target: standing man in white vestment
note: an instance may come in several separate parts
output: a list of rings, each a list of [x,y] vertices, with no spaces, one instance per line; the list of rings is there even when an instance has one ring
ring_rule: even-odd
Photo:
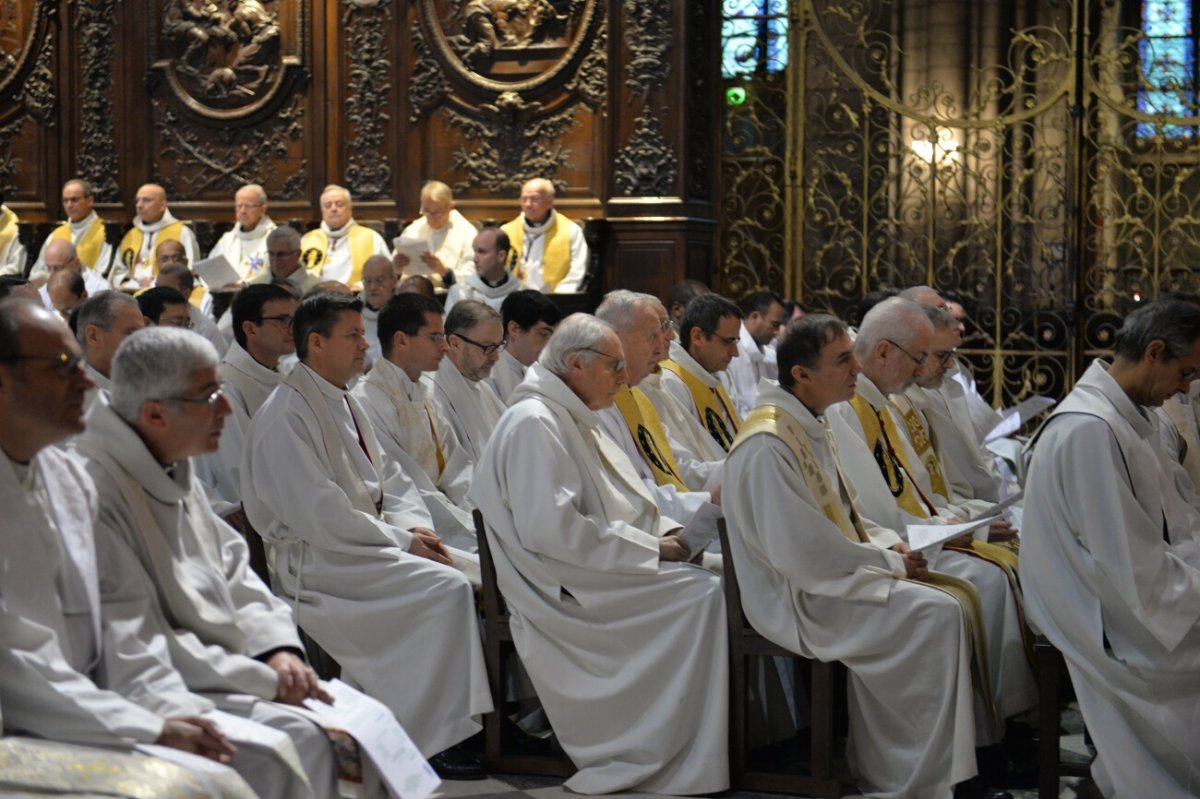
[[[274,572],[280,594],[294,600],[298,624],[341,665],[343,677],[389,707],[440,775],[446,778],[482,777],[480,766],[458,751],[446,751],[480,730],[479,716],[493,708],[484,668],[471,583],[451,565],[448,549],[429,527],[430,515],[398,464],[383,456],[368,416],[345,386],[362,371],[366,349],[359,300],[353,296],[319,293],[303,300],[292,323],[299,363],[254,416],[247,437],[241,475],[243,504],[250,523],[272,545]]]
[[[247,184],[238,189],[234,197],[236,222],[233,228],[222,235],[208,257],[224,256],[243,282],[252,279],[265,269],[267,262],[267,236],[277,227],[268,214],[268,197],[263,187],[257,184]],[[217,290],[223,287],[209,287]]]
[[[727,736],[728,668],[724,602],[718,577],[684,562],[691,554],[676,535],[680,525],[661,515],[628,459],[600,433],[595,412],[609,405],[626,378],[621,341],[608,326],[591,316],[576,313],[562,322],[513,398],[476,471],[470,495],[486,519],[500,588],[508,603],[516,647],[561,744],[579,770],[564,786],[585,795],[625,791],[686,795],[719,792],[728,787]]]
[[[523,379],[526,371],[537,359],[562,317],[558,307],[542,292],[531,290],[521,290],[508,295],[500,307],[505,333],[506,345],[487,380],[505,406],[512,392]]]
[[[744,417],[755,407],[758,382],[764,377],[772,379],[778,377],[774,361],[768,361],[766,347],[777,337],[787,320],[782,297],[775,292],[761,291],[752,293],[741,301],[741,308],[744,314],[739,335],[739,353],[730,362],[728,369],[735,390],[738,413]]]
[[[499,311],[505,298],[523,288],[521,281],[507,271],[506,264],[510,247],[508,237],[502,230],[495,228],[486,228],[475,235],[472,243],[475,271],[465,279],[456,282],[450,287],[445,300],[445,309],[448,314],[458,302],[469,299],[482,302]]]
[[[234,748],[212,721],[200,716],[212,709],[212,702],[189,693],[178,673],[159,664],[152,651],[141,649],[128,627],[102,620],[93,532],[97,498],[96,489],[78,462],[53,445],[83,431],[84,393],[91,387],[78,348],[66,326],[34,301],[6,300],[0,304],[0,499],[7,523],[0,525],[0,584],[5,588],[0,607],[0,694],[6,731],[60,741],[125,749],[137,744],[161,744],[171,759],[204,772],[220,766],[179,757],[187,752],[239,767],[248,774],[273,768],[270,760],[258,757],[251,747]],[[128,673],[155,696],[155,711],[108,689],[100,680],[120,681]]]
[[[505,407],[486,380],[506,345],[500,313],[483,303],[468,300],[458,304],[445,318],[445,331],[448,350],[437,371],[423,376],[428,394],[443,416],[449,421],[460,444],[464,447],[472,464],[477,462]]]
[[[856,490],[856,510],[888,534],[885,541],[872,534],[872,538],[887,547],[907,537],[907,524],[935,524],[956,520],[921,489],[911,473],[917,457],[905,432],[905,423],[888,397],[901,393],[919,377],[929,354],[934,330],[920,304],[894,296],[879,303],[866,314],[855,340],[855,351],[863,370],[857,379],[857,390],[851,401],[832,404],[826,411],[844,472]],[[986,665],[995,713],[976,713],[977,741],[981,747],[1000,743],[1006,719],[1029,710],[1037,702],[1037,691],[1025,645],[1026,641],[1015,577],[1000,561],[986,557],[986,544],[977,547],[970,534],[948,542],[933,562],[938,571],[969,581],[979,593],[986,635]],[[999,749],[990,749],[982,754],[999,767]]]
[[[382,255],[375,255],[367,259],[363,266],[361,298],[363,302],[362,314],[365,334],[369,345],[365,368],[369,371],[375,363],[383,357],[377,330],[380,312],[389,299],[394,296],[397,282],[395,270],[390,258]]]
[[[76,320],[76,335],[85,359],[85,370],[95,386],[95,391],[107,390],[110,386],[111,362],[117,348],[126,337],[146,325],[137,301],[129,295],[115,290],[110,290],[90,297],[79,308]],[[95,395],[94,391],[89,391],[89,404]]]
[[[475,273],[475,268],[472,242],[477,232],[477,228],[456,209],[450,186],[440,181],[429,181],[422,188],[420,194],[420,217],[405,227],[401,233],[401,237],[422,239],[429,242],[431,250],[420,258],[425,267],[447,287],[464,282]],[[406,255],[398,252],[395,256],[396,275],[415,273]]]
[[[1187,389],[1200,372],[1200,310],[1188,302],[1160,301],[1130,313],[1116,337],[1113,364],[1095,361],[1037,434],[1027,481],[1021,567],[1029,616],[1064,656],[1097,755],[1090,772],[1105,797],[1157,797],[1172,799],[1195,796],[1200,785],[1200,565],[1194,533],[1200,520],[1176,492],[1148,409]]]
[[[298,751],[315,797],[336,796],[336,768],[331,744],[316,723],[284,705],[301,705],[307,697],[329,700],[305,661],[291,610],[251,570],[244,540],[213,513],[193,472],[192,456],[215,451],[229,406],[217,376],[218,356],[209,343],[189,331],[157,326],[133,334],[121,345],[113,362],[111,402],[97,401],[89,412],[87,430],[76,442],[100,494],[96,538],[101,577],[100,596],[107,623],[130,625],[147,646],[165,638],[164,662],[178,670],[190,690],[210,696],[221,708],[288,733]],[[154,701],[149,690],[142,702]]]
[[[391,253],[382,236],[371,229],[354,221],[350,191],[338,185],[328,185],[320,195],[321,225],[303,236],[301,246],[301,260],[307,270],[323,281],[339,281],[356,291],[360,288],[362,267],[371,255],[385,255],[391,258]]]
[[[49,246],[56,241],[73,245],[86,275],[90,273],[107,282],[113,256],[113,247],[107,242],[105,223],[94,211],[94,193],[90,183],[81,179],[71,179],[64,184],[61,195],[62,207],[68,220],[54,230],[43,245],[29,275],[31,281],[39,285],[45,282],[54,270],[47,257]],[[89,284],[89,292],[94,291]]]
[[[741,581],[743,609],[755,628],[779,645],[810,658],[843,662],[849,670],[850,760],[868,797],[952,797],[952,786],[975,775],[970,654],[960,606],[954,596],[918,581],[929,578],[924,557],[900,542],[887,549],[874,544],[852,504],[853,486],[845,483],[822,415],[828,406],[852,398],[860,368],[845,324],[831,316],[815,315],[790,324],[778,348],[780,382],[760,382],[758,407],[746,421],[725,464],[725,510],[729,519],[730,547]]]
[[[689,408],[709,434],[709,441],[699,440],[685,442],[700,456],[708,460],[723,460],[740,426],[741,418],[737,410],[736,393],[727,369],[733,358],[737,356],[742,312],[734,303],[718,294],[708,293],[695,298],[686,308],[680,328],[679,340],[670,345],[670,358],[662,362],[663,369],[662,386],[683,406]]]
[[[448,349],[440,305],[435,299],[411,292],[393,296],[380,314],[378,332],[385,356],[351,392],[364,408],[378,436],[384,456],[397,462],[415,484],[432,518],[433,527],[449,546],[472,553],[478,549],[468,493],[473,464],[455,434],[451,425],[426,396],[421,374],[436,371]]]

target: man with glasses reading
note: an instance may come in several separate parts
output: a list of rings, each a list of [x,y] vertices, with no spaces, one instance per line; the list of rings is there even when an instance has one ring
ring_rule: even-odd
[[[267,263],[267,237],[277,226],[268,214],[268,197],[263,187],[257,184],[247,184],[238,189],[234,196],[236,223],[233,228],[223,235],[210,253],[210,259],[222,254],[244,282],[264,271]]]
[[[506,344],[501,315],[486,304],[471,299],[455,305],[445,319],[447,354],[436,371],[423,377],[429,394],[441,413],[450,423],[458,440],[466,450],[472,463],[477,462],[504,409],[504,405],[486,381]]]
[[[867,520],[907,541],[907,525],[960,521],[937,496],[928,494],[913,476],[921,461],[907,434],[905,420],[889,397],[902,394],[920,375],[933,350],[933,326],[921,305],[895,296],[876,305],[865,315],[853,348],[862,368],[852,400],[831,404],[826,412],[844,472],[855,491],[855,509]],[[1007,718],[1027,711],[1037,703],[1037,691],[1025,646],[1025,633],[1014,574],[1002,558],[994,558],[966,534],[945,544],[934,564],[937,570],[970,582],[978,592],[986,640],[980,648],[987,678],[982,695],[990,698],[989,712],[976,714],[976,744],[987,749],[981,752],[981,772],[994,781],[1003,781],[1004,760],[999,746]]]

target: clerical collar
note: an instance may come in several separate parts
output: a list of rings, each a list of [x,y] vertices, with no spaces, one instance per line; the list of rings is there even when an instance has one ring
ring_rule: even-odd
[[[526,216],[522,215],[522,220],[525,230],[533,234],[544,233],[553,222],[555,211],[551,208],[545,220],[540,223],[536,223],[530,222]]]
[[[510,278],[510,274],[505,270],[501,275],[500,279],[495,282],[490,281],[481,275],[477,275],[482,283],[489,288],[498,288],[506,284]]]

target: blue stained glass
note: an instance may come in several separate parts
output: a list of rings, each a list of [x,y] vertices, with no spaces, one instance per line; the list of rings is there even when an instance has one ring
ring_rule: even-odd
[[[778,72],[786,69],[788,58],[788,37],[787,0],[724,0],[722,27],[722,74],[728,79],[751,75],[760,72]]]
[[[1142,29],[1144,38],[1139,43],[1139,60],[1144,83],[1138,90],[1137,107],[1141,113],[1189,118],[1196,114],[1196,44],[1192,36],[1192,4],[1190,0],[1145,0],[1142,4]],[[1191,137],[1196,132],[1189,126],[1140,123],[1137,127],[1137,136],[1144,138],[1182,139]]]
[[[1146,36],[1153,38],[1162,37],[1186,37],[1191,35],[1191,3],[1187,0],[1146,0],[1143,5],[1143,30]]]

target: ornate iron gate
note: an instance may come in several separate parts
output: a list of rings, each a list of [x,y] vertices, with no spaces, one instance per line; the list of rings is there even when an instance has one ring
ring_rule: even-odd
[[[792,0],[788,8],[789,67],[779,72],[763,68],[725,83],[734,92],[726,106],[722,162],[721,260],[714,283],[733,297],[762,286],[782,291],[806,307],[852,317],[855,304],[871,289],[927,283],[962,300],[971,319],[964,348],[988,397],[1006,405],[1032,392],[1062,397],[1092,355],[1107,351],[1121,319],[1136,303],[1169,291],[1195,291],[1200,257],[1200,139],[1195,87],[1164,70],[1157,43],[1141,26],[1141,5],[1104,0],[970,4],[915,0]],[[966,52],[982,63],[955,63]]]

